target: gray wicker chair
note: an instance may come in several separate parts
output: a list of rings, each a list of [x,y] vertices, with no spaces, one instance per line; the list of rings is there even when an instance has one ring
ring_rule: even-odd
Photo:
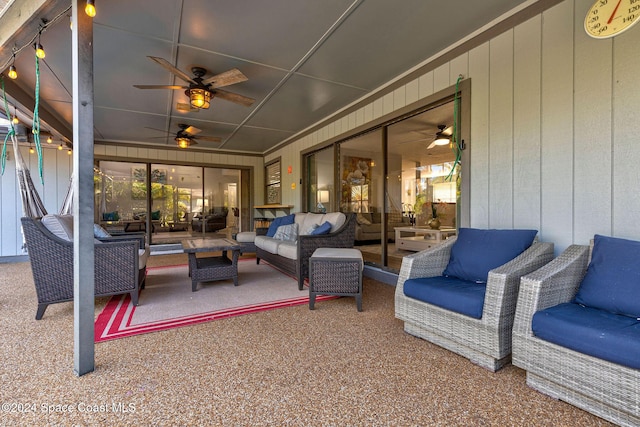
[[[73,243],[60,238],[51,233],[38,219],[23,217],[21,220],[35,285],[38,301],[36,320],[40,320],[49,304],[72,301],[74,296]],[[139,269],[139,255],[138,250],[141,244],[139,238],[128,238],[124,236],[105,239],[105,243],[95,244],[95,296],[103,296],[130,293],[133,304],[137,306],[139,289],[143,286],[146,275],[146,268]]]
[[[622,426],[640,426],[640,371],[571,350],[535,337],[532,331],[532,318],[536,312],[563,303],[570,302],[575,296],[586,273],[591,252],[589,246],[572,245],[557,258],[539,270],[522,278],[513,331],[513,364],[527,371],[527,385],[556,399],[562,400]]]
[[[424,339],[470,359],[474,363],[495,372],[510,360],[512,328],[520,280],[522,276],[541,267],[553,259],[553,244],[536,242],[520,255],[511,261],[489,272],[482,315],[482,319],[477,319],[408,297],[404,293],[404,284],[407,279],[441,276],[449,261],[451,250],[456,238],[454,237],[433,248],[404,257],[395,292],[395,316],[404,322],[404,329],[407,333]]]

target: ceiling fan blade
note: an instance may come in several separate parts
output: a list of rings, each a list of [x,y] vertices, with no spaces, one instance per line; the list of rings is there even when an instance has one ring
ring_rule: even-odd
[[[221,90],[217,88],[214,92],[215,96],[232,102],[246,106],[251,106],[255,101],[255,99],[234,93]]]
[[[447,128],[443,130],[443,134],[450,135],[448,136],[452,135],[453,131],[453,126],[451,126],[447,127]]]
[[[189,126],[183,130],[185,132],[191,135],[195,135],[201,132],[201,129],[199,129],[193,126]]]
[[[218,137],[208,136],[200,136],[196,138],[199,140],[214,142],[221,142],[222,140],[222,139]]]
[[[181,79],[185,81],[190,83],[197,84],[192,77],[187,74],[174,66],[163,58],[157,57],[149,56],[147,57],[160,65]]]
[[[141,89],[164,89],[183,90],[188,89],[188,86],[167,85],[132,85],[135,87]]]
[[[176,108],[178,111],[187,112],[198,112],[201,110],[198,108],[194,107],[189,104],[191,103],[183,103],[179,102],[176,104]]]
[[[218,74],[203,80],[203,84],[207,85],[211,84],[210,88],[217,88],[226,86],[249,80],[239,69],[234,68],[225,72]]]
[[[434,140],[427,148],[427,150],[430,149],[434,148],[436,145]]]

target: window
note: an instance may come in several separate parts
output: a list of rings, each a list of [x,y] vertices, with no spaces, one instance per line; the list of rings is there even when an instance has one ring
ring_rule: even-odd
[[[266,204],[281,204],[281,165],[280,158],[265,165],[265,194]]]

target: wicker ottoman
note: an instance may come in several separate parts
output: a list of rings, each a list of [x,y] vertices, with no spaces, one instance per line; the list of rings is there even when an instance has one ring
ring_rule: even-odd
[[[256,248],[254,243],[256,232],[240,232],[232,237],[240,244],[241,248],[240,253],[243,254],[248,252],[251,253],[256,253]]]
[[[362,282],[363,260],[360,250],[349,248],[317,248],[309,259],[309,308],[313,311],[316,295],[354,296],[356,298],[357,310],[362,312]]]

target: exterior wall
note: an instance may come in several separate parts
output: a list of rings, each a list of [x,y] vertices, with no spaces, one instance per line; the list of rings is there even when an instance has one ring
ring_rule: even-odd
[[[183,151],[130,147],[120,147],[105,145],[95,145],[94,155],[122,161],[141,160],[147,162],[189,163],[193,164],[223,166],[252,166],[254,172],[253,189],[254,201],[261,204],[263,199],[263,159],[259,157],[197,152],[187,150]],[[22,156],[28,164],[34,184],[48,212],[57,213],[61,206],[69,186],[69,180],[73,169],[72,156],[68,155],[66,150],[43,149],[43,167],[44,185],[40,182],[36,155],[29,155],[28,150],[22,149]],[[15,160],[11,149],[7,150],[11,152],[4,174],[0,180],[0,241],[0,257],[11,257],[23,255],[20,221],[22,214],[22,204],[15,171]]]
[[[541,240],[555,242],[557,254],[573,243],[586,244],[596,233],[640,240],[640,223],[634,218],[640,210],[639,184],[640,180],[640,146],[638,142],[640,123],[634,116],[640,108],[637,86],[640,64],[637,47],[640,42],[640,29],[635,28],[613,39],[593,40],[583,31],[583,19],[593,0],[567,0],[410,82],[392,92],[267,156],[267,160],[281,155],[284,172],[288,164],[293,166],[293,175],[283,174],[283,202],[301,208],[301,189],[290,190],[290,183],[299,181],[301,174],[300,151],[342,134],[454,84],[459,74],[471,79],[471,139],[468,143],[470,163],[466,170],[470,175],[470,226],[482,228],[538,228]]]

